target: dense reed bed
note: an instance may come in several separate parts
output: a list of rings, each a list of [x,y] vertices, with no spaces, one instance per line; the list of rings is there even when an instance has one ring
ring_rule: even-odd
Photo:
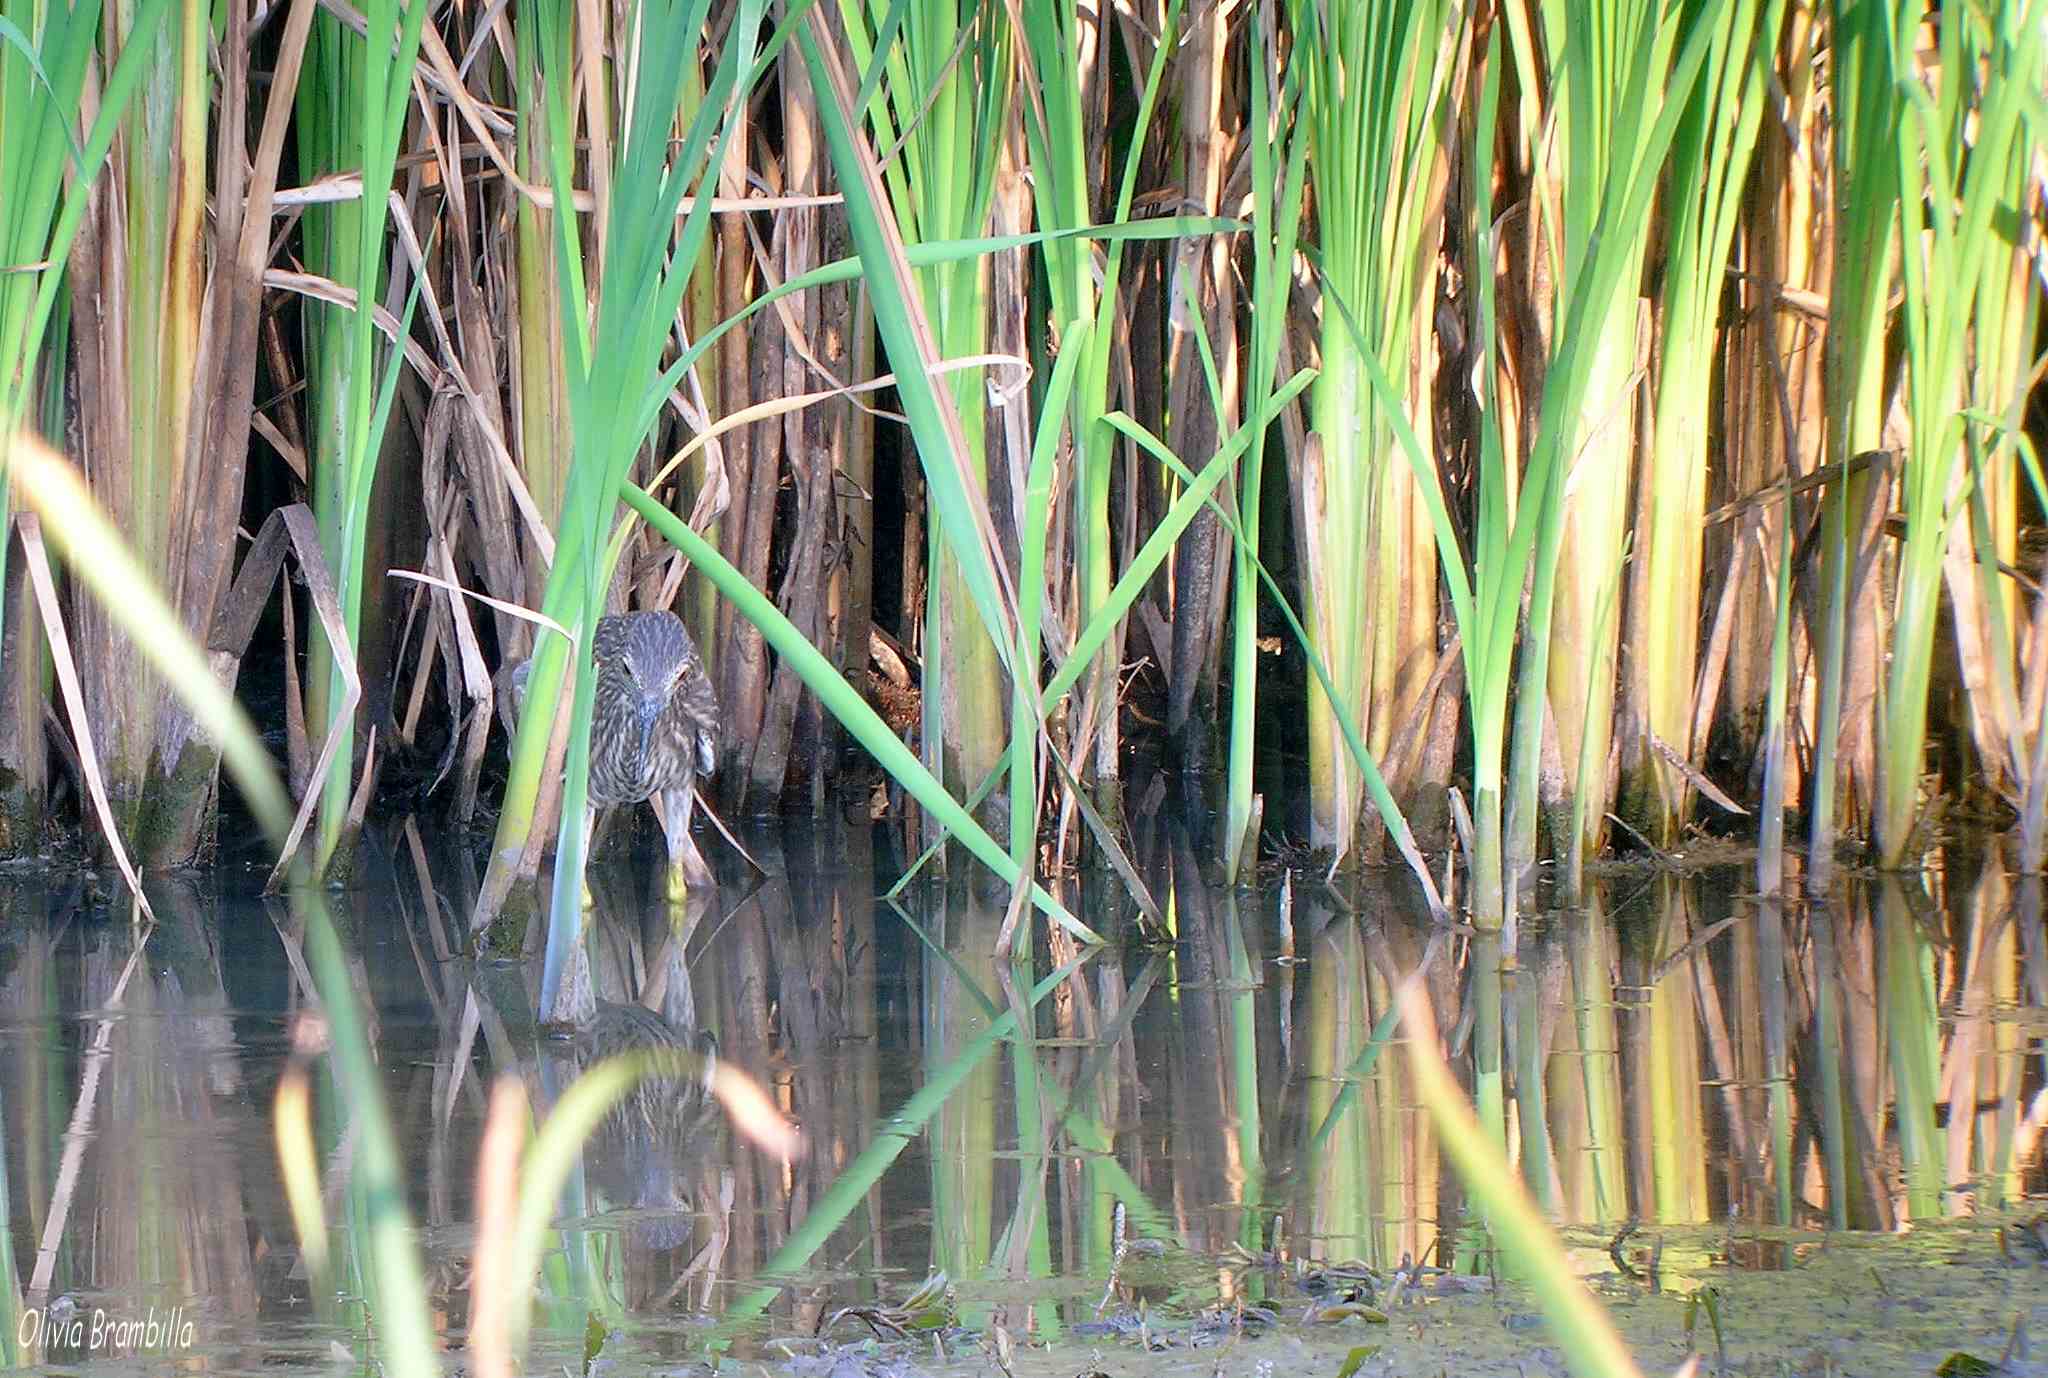
[[[427,806],[473,822],[504,780],[480,925],[557,849],[556,905],[579,893],[590,627],[607,608],[676,606],[696,631],[727,718],[713,800],[725,813],[903,804],[1077,930],[1032,876],[1091,855],[1125,871],[1122,775],[1132,751],[1161,752],[1219,818],[1216,855],[1233,871],[1292,841],[1337,862],[1404,856],[1435,895],[1418,843],[1461,850],[1473,915],[1497,923],[1545,856],[1567,877],[1613,846],[1671,848],[1696,825],[1760,836],[1768,887],[1792,850],[1818,886],[1845,838],[1904,868],[1958,809],[2017,826],[2022,868],[2048,855],[2048,604],[2041,542],[2044,53],[2042,0],[1952,0],[1916,14],[1877,1],[1326,3],[650,0],[638,5],[76,4],[5,0],[0,49],[0,424],[36,429],[67,452],[219,679],[275,715],[303,807],[292,845],[331,872],[368,808]],[[40,602],[38,529],[24,522],[5,564],[0,843],[23,853],[103,780],[105,826],[146,866],[203,857],[216,824],[218,753],[140,651],[138,633],[61,568]],[[490,746],[505,665],[536,660],[508,754]]]

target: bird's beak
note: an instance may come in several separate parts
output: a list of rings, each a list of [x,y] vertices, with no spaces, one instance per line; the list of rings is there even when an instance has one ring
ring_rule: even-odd
[[[660,696],[642,695],[638,707],[638,723],[640,731],[640,759],[645,760],[651,748],[652,733],[665,703]]]

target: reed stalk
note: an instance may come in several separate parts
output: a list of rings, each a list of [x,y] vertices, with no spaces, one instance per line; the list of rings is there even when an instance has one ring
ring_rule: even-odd
[[[74,314],[80,409],[74,425],[96,493],[153,571],[176,567],[189,520],[186,508],[205,468],[189,450],[198,360],[207,186],[206,131],[211,95],[203,17],[193,5],[174,10],[161,34],[152,27],[130,37],[123,6],[108,6],[103,44],[111,57],[136,41],[149,53],[147,70],[110,162],[110,181],[120,192],[104,198],[82,228],[73,250]],[[135,840],[150,796],[162,695],[140,652],[113,621],[87,604],[80,607],[71,631],[121,834]]]
[[[1632,1],[1595,6],[1590,15],[1558,2],[1512,9],[1507,26],[1523,80],[1522,139],[1538,155],[1532,174],[1528,251],[1554,286],[1549,302],[1533,303],[1546,338],[1540,415],[1523,476],[1536,522],[1527,641],[1520,663],[1506,864],[1513,879],[1535,862],[1539,769],[1549,710],[1576,829],[1554,815],[1552,846],[1566,862],[1565,884],[1576,891],[1582,858],[1602,845],[1607,810],[1618,622],[1598,616],[1603,591],[1622,569],[1633,438],[1631,412],[1643,350],[1638,288],[1653,196],[1710,45],[1712,28],[1704,24],[1683,36],[1675,9]],[[1697,168],[1671,167],[1675,180],[1697,174]],[[1554,137],[1536,138],[1538,123],[1555,129]],[[1526,373],[1540,361],[1517,360]]]
[[[1704,744],[1693,740],[1711,412],[1721,331],[1723,280],[1767,96],[1773,38],[1780,28],[1784,0],[1742,0],[1732,5],[1689,5],[1679,21],[1686,30],[1706,26],[1713,37],[1673,145],[1661,221],[1666,242],[1659,306],[1651,443],[1640,474],[1635,546],[1630,566],[1624,643],[1629,647],[1621,746],[1621,801],[1641,829],[1663,844],[1687,820],[1693,793],[1685,776],[1655,746],[1659,741],[1686,761]]]
[[[568,369],[571,352],[567,333],[577,312],[559,299],[560,284],[572,280],[573,266],[560,260],[564,244],[576,242],[556,224],[566,200],[536,196],[509,185],[502,200],[512,228],[511,263],[504,266],[511,301],[506,336],[512,380],[512,436],[519,474],[548,533],[560,533],[574,450]],[[560,93],[550,85],[568,77],[541,64],[542,37],[556,16],[544,7],[521,5],[512,14],[517,42],[506,73],[514,116],[513,155],[517,172],[527,183],[546,187],[556,172],[551,141]],[[529,844],[536,830],[560,821],[545,814],[540,780],[549,742],[518,733],[512,746],[513,765],[499,807],[497,847],[473,923],[486,925],[512,884],[538,860]],[[557,702],[560,667],[541,664],[564,651],[521,622],[501,649],[501,661],[532,660],[526,702],[538,709]],[[529,549],[519,598],[528,605],[545,603],[554,559]]]
[[[1255,61],[1268,77],[1251,83],[1252,157],[1252,313],[1248,370],[1242,386],[1244,407],[1252,417],[1262,414],[1281,380],[1277,377],[1286,336],[1297,241],[1305,192],[1307,140],[1299,131],[1281,140],[1278,132],[1292,124],[1300,95],[1292,74],[1282,83],[1277,61]],[[1258,697],[1259,544],[1261,535],[1266,427],[1254,425],[1239,474],[1236,523],[1232,529],[1231,712],[1228,737],[1224,837],[1225,875],[1243,877],[1259,846],[1255,835],[1254,758]],[[1197,335],[1220,431],[1230,407],[1215,376],[1205,331]],[[1253,52],[1256,60],[1277,51],[1277,38],[1261,23]],[[1275,162],[1276,145],[1284,155]]]
[[[301,84],[298,128],[301,170],[308,175],[360,172],[359,197],[310,210],[304,226],[306,263],[313,271],[353,290],[355,305],[347,308],[308,302],[307,352],[312,365],[312,497],[326,561],[333,574],[350,646],[337,647],[319,630],[308,647],[307,718],[317,739],[338,728],[338,746],[326,778],[305,783],[321,795],[314,849],[316,870],[324,871],[344,845],[355,765],[352,722],[342,721],[350,672],[340,664],[359,645],[365,583],[376,576],[364,566],[373,521],[372,496],[401,350],[390,347],[380,359],[372,313],[384,286],[388,205],[427,5],[370,0],[362,8],[368,38],[357,38],[332,14],[318,16]]]
[[[1827,466],[1836,473],[1825,506],[1817,664],[1819,702],[1812,776],[1807,883],[1810,894],[1825,894],[1833,876],[1845,683],[1852,669],[1849,634],[1852,573],[1851,510],[1870,481],[1850,477],[1849,460],[1881,444],[1884,397],[1884,330],[1897,236],[1898,163],[1903,109],[1893,65],[1892,7],[1874,0],[1836,0],[1828,14],[1832,42],[1831,89],[1835,114],[1833,179],[1835,214],[1824,381]]]
[[[1437,557],[1417,472],[1397,457],[1394,434],[1358,356],[1369,350],[1396,385],[1397,405],[1420,438],[1432,470],[1437,270],[1456,144],[1457,98],[1465,83],[1473,29],[1469,8],[1458,0],[1330,6],[1297,0],[1290,8],[1310,175],[1314,186],[1318,264],[1325,303],[1319,329],[1320,370],[1310,405],[1310,443],[1296,460],[1296,521],[1307,625],[1343,699],[1359,719],[1369,751],[1385,759],[1403,706],[1413,701],[1436,663]],[[1342,860],[1358,839],[1364,788],[1319,687],[1309,687],[1310,844]],[[1288,287],[1283,259],[1269,311],[1284,315]]]
[[[1908,441],[1899,489],[1906,530],[1898,565],[1895,621],[1881,714],[1880,795],[1873,834],[1881,862],[1894,868],[1908,862],[1919,812],[1933,641],[1942,598],[1943,568],[1957,519],[1970,510],[1968,496],[1982,465],[1972,465],[1973,442],[1961,406],[1970,378],[1970,347],[1981,323],[1992,329],[1975,342],[1986,358],[1999,355],[2009,306],[2001,302],[1980,322],[1979,299],[2008,292],[2017,233],[2008,227],[2028,191],[2036,143],[2028,106],[2038,105],[2044,62],[2039,3],[1980,4],[1951,0],[1940,11],[1935,66],[1915,72],[1912,54],[1919,41],[1919,23],[1896,18],[1888,33],[1890,61],[1905,106],[1897,131],[1898,203],[1901,217]],[[1988,518],[1979,524],[1978,561],[1996,568],[1998,539]],[[2004,397],[1984,399],[1997,415],[2012,405]]]
[[[1944,563],[1947,587],[1956,620],[1958,653],[1976,754],[1995,790],[2017,805],[2020,821],[2019,867],[2037,871],[2048,856],[2048,832],[2031,800],[2046,782],[2037,764],[2042,734],[2036,713],[2030,722],[2028,708],[2034,694],[2025,630],[2033,619],[2021,590],[2008,574],[2019,559],[2017,538],[2024,491],[2040,503],[2048,491],[2019,422],[2029,394],[2029,355],[2040,326],[2042,293],[2032,291],[2031,264],[2002,233],[1999,244],[1986,254],[1969,373],[1969,541],[1953,533]],[[1995,217],[2000,225],[2021,223],[2017,205],[2005,205]],[[2033,612],[2043,610],[2037,593]]]
[[[1163,430],[1171,449],[1199,472],[1214,464],[1219,441],[1239,425],[1243,412],[1238,282],[1232,239],[1208,235],[1179,241],[1162,266],[1161,296],[1165,303]],[[1201,509],[1173,554],[1170,651],[1167,668],[1166,734],[1180,764],[1205,783],[1213,781],[1220,715],[1221,655],[1230,581],[1235,566],[1220,528],[1221,513]],[[1180,119],[1171,142],[1176,170],[1169,175],[1182,191],[1183,205],[1221,216],[1234,151],[1227,130],[1245,119],[1234,82],[1229,79],[1231,14],[1216,5],[1191,11],[1174,57]],[[1260,532],[1247,528],[1255,551]],[[1254,131],[1271,127],[1253,116]],[[1256,131],[1251,148],[1264,146]],[[1241,484],[1249,472],[1232,472]]]
[[[1708,30],[1698,29],[1667,64],[1669,38],[1633,31],[1638,42],[1594,51],[1587,30],[1610,36],[1604,27],[1573,23],[1555,34],[1581,140],[1611,133],[1597,168],[1574,164],[1565,273],[1551,354],[1544,360],[1541,408],[1526,464],[1514,465],[1499,374],[1497,293],[1491,272],[1474,274],[1477,399],[1481,413],[1477,494],[1471,556],[1460,544],[1440,478],[1400,408],[1399,394],[1369,349],[1360,353],[1373,392],[1422,487],[1463,646],[1473,745],[1474,826],[1471,907],[1475,924],[1498,928],[1533,857],[1538,781],[1568,474],[1578,473],[1580,428],[1599,366],[1599,328],[1639,266],[1640,240],[1680,115],[1706,56]],[[1496,30],[1480,78],[1466,228],[1470,262],[1492,265],[1499,254],[1489,157],[1496,135],[1504,49]],[[1558,702],[1557,719],[1603,734],[1608,723],[1589,718],[1588,696],[1611,692],[1611,682],[1587,671],[1597,655],[1568,631],[1560,639],[1581,663],[1569,672],[1581,696]],[[1520,675],[1512,771],[1506,775],[1508,687]],[[1533,36],[1517,38],[1517,65],[1529,90]],[[1566,759],[1605,762],[1574,730]],[[1593,88],[1601,71],[1622,93],[1607,105],[1596,104]],[[1643,93],[1655,81],[1662,104],[1646,106]],[[1589,801],[1605,797],[1589,780],[1581,783]],[[1577,811],[1590,822],[1603,812],[1582,803]],[[1525,587],[1530,601],[1519,645]],[[1513,791],[1512,812],[1503,817],[1508,787]],[[1582,551],[1574,569],[1590,569]],[[1646,127],[1640,114],[1659,111]]]
[[[842,3],[850,58],[867,77],[858,111],[873,132],[874,148],[896,150],[877,180],[887,193],[887,219],[851,137],[839,129],[841,94],[826,75],[831,59],[806,33],[806,48],[856,243],[869,269],[878,323],[909,414],[935,519],[929,528],[928,599],[924,633],[924,747],[927,765],[956,793],[968,791],[996,765],[1004,746],[1002,680],[1014,639],[1016,595],[1006,586],[989,506],[986,392],[982,368],[959,369],[936,385],[929,370],[942,359],[977,359],[989,353],[988,262],[963,258],[904,275],[890,264],[892,237],[904,244],[973,238],[987,233],[1014,75],[1013,32],[994,5],[963,0],[905,8],[873,0],[864,8]]]
[[[126,41],[103,64],[98,50],[103,11],[94,5],[46,5],[15,0],[0,8],[9,30],[0,43],[0,435],[55,414],[38,404],[62,375],[61,357],[45,358],[45,346],[54,321],[63,340],[69,311],[59,312],[67,280],[62,270],[82,229],[116,134],[150,71],[152,47],[171,10],[167,0],[144,0],[126,14]],[[38,849],[43,784],[40,626],[28,609],[26,585],[6,579],[10,539],[0,539],[0,590],[21,587],[20,602],[0,606],[7,645],[4,727],[6,785],[0,792],[8,843],[31,852]],[[5,462],[0,462],[0,528],[9,527],[15,497]],[[97,107],[85,99],[93,89]]]
[[[1033,98],[1019,101],[1029,159],[1036,225],[1046,235],[1038,250],[1053,323],[1091,322],[1083,337],[1062,328],[1055,338],[1061,356],[1080,350],[1073,393],[1065,411],[1073,449],[1071,515],[1075,627],[1087,625],[1106,610],[1115,571],[1111,527],[1111,479],[1116,437],[1107,424],[1112,371],[1125,330],[1116,328],[1123,304],[1126,240],[1116,237],[1100,247],[1074,232],[1095,223],[1096,170],[1103,164],[1107,92],[1099,35],[1075,0],[1026,0],[1013,8],[1020,61]],[[1124,620],[1120,614],[1111,625],[1106,654],[1090,658],[1069,751],[1095,730],[1093,748],[1076,768],[1106,818],[1121,816],[1115,782],[1120,778],[1116,667],[1123,660]],[[1138,184],[1140,159],[1159,107],[1160,90],[1177,37],[1183,0],[1167,0],[1128,142],[1109,223],[1127,223]],[[1057,428],[1058,411],[1047,401],[1038,412],[1040,433]],[[1034,544],[1039,527],[1027,523],[1019,543]],[[1032,596],[1033,580],[1020,579],[1020,596]]]
[[[575,451],[542,610],[577,633],[564,778],[541,1006],[546,1018],[558,1010],[567,955],[580,936],[594,676],[589,672],[591,639],[611,585],[618,495],[669,394],[696,357],[694,350],[666,368],[660,366],[685,290],[710,226],[711,197],[699,195],[683,216],[682,198],[722,161],[736,127],[729,113],[743,104],[771,51],[758,49],[765,10],[758,0],[747,0],[733,16],[703,101],[681,140],[671,138],[687,67],[696,63],[709,0],[645,0],[631,24],[624,113],[615,164],[601,164],[609,193],[593,228],[603,246],[601,259],[586,263],[578,218],[555,215],[558,307],[569,342],[569,398]],[[540,48],[556,205],[569,205],[574,188],[571,35],[578,13],[564,0],[543,11]],[[514,747],[511,789],[529,798],[540,775],[570,648],[551,636],[537,650]],[[501,897],[523,856],[529,822],[508,810],[502,817],[485,896]],[[596,293],[594,321],[581,305]]]
[[[1791,709],[1791,662],[1793,550],[1791,480],[1793,469],[1788,457],[1785,472],[1783,511],[1778,515],[1779,530],[1767,694],[1761,746],[1763,762],[1757,869],[1759,892],[1773,896],[1781,894],[1784,880],[1785,820],[1789,799],[1788,770],[1788,732]]]
[[[1220,525],[1242,551],[1249,545],[1240,523],[1211,496],[1229,460],[1249,443],[1249,437],[1309,382],[1309,370],[1300,371],[1269,398],[1261,417],[1235,431],[1203,473],[1197,477],[1171,450],[1125,415],[1112,414],[1110,423],[1156,457],[1182,481],[1184,490],[1165,519],[1117,586],[1126,595],[1112,604],[1126,607],[1152,569],[1148,557],[1160,549],[1161,540],[1176,537],[1187,523],[1175,515],[1193,506],[1206,503]],[[1447,916],[1444,901],[1409,828],[1348,710],[1338,703],[1332,709],[1346,745],[1393,844],[1420,887],[1425,905],[1438,919]],[[1258,578],[1327,695],[1331,684],[1329,670],[1311,645],[1307,631],[1270,571],[1252,554],[1244,563]],[[1070,665],[1053,678],[1048,692],[1065,686]],[[1092,631],[1085,629],[1079,644],[1093,654]],[[1208,361],[1213,385],[1213,359]]]
[[[561,210],[510,189],[506,197],[512,222],[510,363],[515,383],[513,395],[519,470],[542,518],[552,531],[558,527],[573,455],[567,372],[569,349],[555,292],[563,271],[556,257],[561,242],[554,223]],[[515,115],[514,147],[520,176],[543,186],[552,172],[545,84],[538,57],[544,10],[523,4],[513,11],[519,66],[508,73]],[[544,593],[546,564],[534,559],[527,564],[526,599],[537,602]],[[508,648],[508,659],[522,647]]]
[[[1825,197],[1817,196],[1814,144],[1820,87],[1812,57],[1821,26],[1812,0],[1790,0],[1778,45],[1777,81],[1787,93],[1785,126],[1766,121],[1760,133],[1759,184],[1782,188],[1753,210],[1743,236],[1743,262],[1752,274],[1773,285],[1749,284],[1744,294],[1753,314],[1744,331],[1725,334],[1729,349],[1751,353],[1746,374],[1731,381],[1728,406],[1742,409],[1741,437],[1730,477],[1737,492],[1778,481],[1782,496],[1747,529],[1738,526],[1733,540],[1753,540],[1767,553],[1775,548],[1774,574],[1766,573],[1762,558],[1737,594],[1739,614],[1753,625],[1769,607],[1771,634],[1767,643],[1730,645],[1729,683],[1718,697],[1741,745],[1751,737],[1750,716],[1760,701],[1762,717],[1754,731],[1762,761],[1757,870],[1759,891],[1770,896],[1783,891],[1786,807],[1798,795],[1799,760],[1788,751],[1790,723],[1806,695],[1792,680],[1795,477],[1818,466],[1819,417],[1802,426],[1801,418],[1818,407],[1817,351],[1800,347],[1818,327],[1786,309],[1779,285],[1803,289],[1815,281],[1817,247],[1807,235],[1785,233],[1786,224],[1807,225],[1828,213]]]
[[[397,376],[367,317],[407,295],[387,282],[455,283],[452,333],[435,302],[409,350],[437,391],[423,426],[436,572],[581,628],[622,602],[676,601],[685,562],[642,546],[618,583],[616,485],[655,444],[688,452],[680,487],[704,531],[842,673],[860,680],[878,562],[891,589],[878,620],[911,644],[946,799],[989,811],[1009,875],[1023,875],[1051,816],[1063,865],[1079,815],[1108,859],[1121,857],[1118,769],[1163,689],[1167,747],[1196,745],[1188,720],[1228,655],[1222,861],[1242,875],[1295,742],[1309,754],[1312,843],[1356,852],[1367,794],[1383,813],[1451,770],[1460,677],[1470,738],[1474,917],[1497,923],[1530,873],[1542,815],[1568,864],[1599,846],[1612,769],[1653,839],[1683,826],[1703,770],[1728,788],[1765,717],[1763,856],[1775,858],[1812,758],[1813,885],[1867,803],[1886,858],[1912,860],[1930,690],[1951,656],[1934,609],[1947,600],[1976,781],[2020,810],[2024,859],[2048,854],[2048,746],[2037,729],[2048,655],[2026,649],[2043,614],[2009,578],[2042,483],[2027,431],[2041,296],[2024,249],[2036,131],[2038,0],[1946,0],[1932,20],[1850,0],[1360,5],[1095,16],[1080,0],[959,0],[937,9],[869,0],[732,17],[712,53],[682,0],[658,11],[668,34],[584,0],[483,22],[401,6],[357,16],[293,0],[260,139],[251,138],[250,12],[127,0],[102,15],[1,0],[12,25],[0,50],[0,321],[8,415],[75,429],[94,480],[204,635],[235,561],[246,454],[282,456],[312,492],[341,595],[337,645],[383,625],[381,544],[400,528],[395,473],[375,479]],[[722,779],[738,802],[825,792],[830,722],[758,630],[694,579],[683,596],[734,726]],[[160,862],[191,854],[216,770],[206,743],[148,765],[180,719],[118,637],[82,616],[125,821]],[[488,658],[534,654],[532,717],[554,711],[572,654],[502,612],[491,637],[435,608],[396,749],[432,753],[426,709],[445,698],[469,801],[482,763]],[[37,630],[11,597],[0,777],[19,847],[32,837],[45,692]],[[537,865],[556,776],[540,724],[517,740],[484,910]],[[901,479],[839,445],[852,409],[811,374],[865,384],[879,343],[914,446]],[[388,200],[406,127],[428,152],[403,190],[421,261],[388,270]],[[340,713],[344,665],[317,633],[309,655],[313,736]],[[344,842],[354,742],[317,788],[323,857]],[[301,320],[264,308],[274,241],[303,259]],[[1828,318],[1827,419],[1818,464],[1805,455],[1817,325]],[[1308,655],[1261,638],[1289,581],[1307,610]],[[1292,541],[1273,524],[1270,443],[1287,455]],[[120,194],[87,219],[93,182],[119,127]],[[273,197],[279,145],[298,138],[297,176],[327,184]],[[835,179],[858,263],[827,260]],[[1734,209],[1756,145],[1765,162],[1738,242]],[[638,274],[632,324],[605,300],[621,271]],[[1832,157],[1832,205],[1809,199],[1817,156]],[[1158,217],[1173,189],[1221,215]],[[858,269],[873,330],[841,301]],[[321,16],[303,74],[292,32]],[[1272,719],[1300,691],[1309,730]],[[1317,391],[1300,413],[1282,399],[1305,376]]]

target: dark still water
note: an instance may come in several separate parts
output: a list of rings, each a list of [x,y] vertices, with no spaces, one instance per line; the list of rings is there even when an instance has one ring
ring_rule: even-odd
[[[2040,887],[1969,855],[1927,880],[1858,879],[1827,906],[1760,903],[1741,869],[1601,879],[1586,908],[1527,917],[1501,941],[1435,928],[1396,879],[1338,893],[1299,873],[1235,893],[1203,884],[1204,859],[1169,831],[1149,836],[1135,856],[1159,914],[1147,919],[1112,877],[1062,895],[1111,945],[1081,954],[1039,926],[1028,963],[995,961],[1006,901],[925,886],[888,901],[867,832],[747,840],[771,876],[666,905],[652,860],[594,869],[587,949],[598,999],[643,1002],[762,1085],[804,1136],[793,1162],[767,1158],[711,1112],[655,1132],[621,1120],[592,1138],[571,1181],[539,1283],[529,1372],[889,1374],[1335,1371],[1364,1348],[1361,1372],[1563,1372],[1530,1294],[1493,1255],[1415,1091],[1389,1009],[1418,968],[1452,1063],[1648,1372],[1670,1371],[1691,1347],[1731,1373],[1930,1372],[1955,1350],[2039,1373],[2025,1334],[2048,1335],[2048,1233],[2027,1198],[2041,1188],[2048,963]],[[0,1358],[43,1372],[373,1372],[377,1323],[358,1108],[327,1057],[312,1062],[313,1126],[338,1295],[314,1295],[280,1174],[273,1110],[297,1014],[315,1004],[297,921],[236,877],[156,883],[146,932],[103,890],[64,878],[0,880],[0,1188],[11,1247],[0,1261]],[[479,867],[401,835],[383,840],[333,910],[385,1084],[445,1364],[465,1368],[478,1151],[493,1081],[514,1075],[543,1113],[575,1074],[562,1042],[535,1030],[540,934],[522,964],[462,957]],[[1032,985],[1075,963],[1020,1023]]]

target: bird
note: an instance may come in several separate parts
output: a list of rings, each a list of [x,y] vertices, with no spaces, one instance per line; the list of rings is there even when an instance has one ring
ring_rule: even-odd
[[[590,797],[600,805],[638,802],[674,789],[689,790],[697,777],[714,774],[719,726],[717,699],[692,638],[682,620],[667,609],[610,615],[599,620],[593,636],[593,660],[597,672],[592,725]]]
[[[663,609],[608,615],[598,621],[591,642],[596,678],[592,709],[588,803],[591,809],[659,799],[669,860],[686,887],[706,883],[711,874],[689,834],[697,781],[715,774],[720,722],[716,695],[688,628],[673,612]],[[510,667],[509,678],[513,708],[522,705],[529,661]]]
[[[632,1227],[635,1239],[650,1248],[669,1249],[681,1244],[690,1228],[682,1213],[692,1208],[688,1179],[716,1132],[715,1104],[707,1092],[717,1062],[715,1037],[696,1028],[695,1007],[679,944],[669,944],[666,1016],[639,1004],[597,999],[583,942],[576,942],[564,978],[563,1002],[548,1028],[553,1036],[567,1041],[570,1060],[577,1074],[611,1057],[636,1053],[684,1053],[698,1060],[695,1072],[678,1069],[642,1077],[632,1092],[606,1113],[590,1143],[590,1164],[595,1180],[613,1200],[628,1200],[646,1215]]]

